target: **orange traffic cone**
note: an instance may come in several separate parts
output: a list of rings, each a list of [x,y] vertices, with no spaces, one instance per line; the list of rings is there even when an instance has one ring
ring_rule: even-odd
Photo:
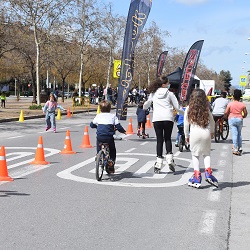
[[[130,118],[129,124],[127,129],[126,134],[134,134],[132,124],[132,118]]]
[[[150,122],[150,115],[147,116],[146,128],[152,128],[153,127]]]
[[[68,107],[67,112],[67,117],[71,117],[72,116],[70,111],[70,107]]]
[[[70,136],[70,132],[71,131],[67,130],[64,144],[64,149],[59,153],[64,154],[76,154],[76,152],[72,150],[72,146]]]
[[[8,173],[6,161],[5,148],[6,147],[2,146],[0,148],[0,181],[13,181],[13,179],[12,178],[8,176]]]
[[[43,141],[42,136],[39,136],[38,144],[37,146],[36,153],[34,161],[30,162],[30,164],[34,164],[43,165],[49,164],[49,162],[45,161],[44,150],[43,145]]]
[[[88,126],[85,126],[84,134],[82,142],[82,143],[83,144],[78,147],[85,148],[90,148],[94,147],[90,144],[90,140],[88,132]]]

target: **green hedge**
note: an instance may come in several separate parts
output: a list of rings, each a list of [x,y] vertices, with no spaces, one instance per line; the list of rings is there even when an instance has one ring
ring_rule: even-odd
[[[29,109],[34,110],[41,110],[42,108],[42,106],[40,105],[33,105],[29,107]]]

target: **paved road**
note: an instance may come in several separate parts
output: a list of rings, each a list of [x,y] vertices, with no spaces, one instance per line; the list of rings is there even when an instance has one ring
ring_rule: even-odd
[[[0,237],[0,249],[175,249],[248,249],[249,243],[250,202],[249,197],[250,185],[248,167],[250,142],[249,141],[249,118],[245,118],[245,125],[243,129],[244,147],[244,154],[240,157],[231,154],[231,140],[219,143],[212,142],[212,164],[215,176],[220,180],[220,189],[213,188],[203,181],[201,190],[193,189],[187,186],[187,181],[192,173],[191,158],[190,153],[185,151],[181,153],[174,147],[174,154],[177,165],[175,174],[171,173],[168,168],[163,169],[161,174],[157,175],[153,173],[152,168],[155,158],[155,150],[156,140],[153,129],[147,129],[151,138],[144,140],[140,139],[133,135],[126,136],[121,140],[116,141],[118,152],[117,156],[116,173],[112,181],[107,177],[101,182],[95,181],[94,166],[95,147],[83,149],[79,147],[82,143],[85,128],[94,117],[95,113],[89,114],[78,114],[71,118],[64,117],[57,122],[58,134],[51,131],[45,132],[44,118],[29,120],[22,123],[12,122],[0,124],[1,132],[0,144],[6,146],[6,155],[9,174],[15,181],[0,183],[0,218],[1,222]],[[29,163],[34,159],[39,136],[42,136],[46,160],[51,164],[38,166]],[[66,130],[70,130],[72,145],[75,155],[65,155],[59,154],[64,146]],[[95,130],[89,129],[90,144],[95,146]],[[128,115],[133,119],[133,129],[136,125],[135,108],[131,108]],[[123,126],[127,129],[128,121],[122,121]]]

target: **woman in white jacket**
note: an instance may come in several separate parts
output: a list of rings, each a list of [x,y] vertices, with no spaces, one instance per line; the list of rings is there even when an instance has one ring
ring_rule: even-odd
[[[154,166],[154,172],[159,173],[163,165],[163,144],[165,141],[166,155],[166,160],[169,167],[171,171],[175,172],[175,164],[173,158],[171,137],[174,123],[174,116],[173,111],[174,107],[177,112],[184,113],[180,107],[178,101],[176,97],[173,93],[169,91],[170,84],[167,77],[160,77],[153,81],[148,88],[150,94],[148,100],[144,104],[143,108],[145,109],[149,108],[153,101],[153,112],[152,121],[155,131],[157,139],[156,151],[157,153],[157,158],[156,162]]]

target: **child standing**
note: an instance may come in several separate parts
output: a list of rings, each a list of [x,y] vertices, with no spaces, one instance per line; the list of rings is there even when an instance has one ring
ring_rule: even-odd
[[[145,136],[145,129],[146,121],[146,117],[149,113],[148,108],[147,110],[143,109],[143,102],[140,102],[138,105],[136,113],[137,117],[138,126],[137,127],[137,136],[140,136],[140,130],[142,127],[142,135],[143,139],[147,138]]]
[[[176,115],[175,121],[176,119],[177,123],[177,127],[178,129],[175,145],[177,148],[179,145],[179,138],[183,133],[184,135],[184,115],[179,112]],[[185,111],[186,107],[186,102],[183,102],[182,106],[182,110]]]
[[[48,101],[46,102],[44,107],[43,108],[43,114],[47,114],[45,115],[46,125],[46,131],[50,129],[52,126],[54,133],[56,133],[56,129],[55,112],[57,108],[58,108],[64,111],[65,111],[65,109],[59,105],[58,106],[56,98],[53,93],[51,93]]]
[[[108,162],[109,168],[109,173],[114,173],[115,171],[114,166],[116,158],[116,149],[113,135],[115,134],[115,130],[117,129],[118,131],[122,133],[126,133],[125,129],[122,126],[119,122],[119,121],[116,115],[110,113],[111,109],[111,103],[108,101],[104,100],[100,102],[100,109],[101,113],[96,115],[96,116],[90,124],[91,129],[92,128],[97,128],[96,136],[96,145],[97,153],[99,152],[101,148],[100,143],[107,143],[109,144],[110,154],[110,161]]]
[[[215,126],[213,117],[209,108],[209,103],[205,93],[202,89],[194,89],[190,97],[189,104],[185,111],[184,116],[184,132],[187,144],[190,142],[190,148],[192,155],[192,161],[194,170],[194,174],[189,180],[188,185],[194,187],[199,188],[201,184],[202,179],[200,170],[199,161],[200,156],[203,156],[205,168],[205,180],[212,185],[218,187],[218,182],[216,178],[212,175],[211,162],[210,154],[211,148],[211,140],[214,136],[214,126]],[[190,127],[190,133],[188,132]]]

